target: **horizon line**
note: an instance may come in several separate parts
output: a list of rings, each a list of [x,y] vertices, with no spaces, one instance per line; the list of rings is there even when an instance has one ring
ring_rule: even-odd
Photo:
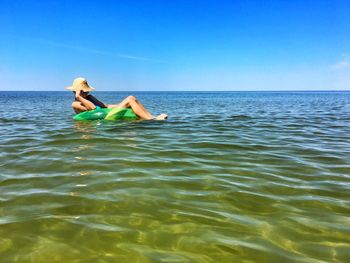
[[[96,91],[96,90],[92,91],[95,93],[102,92],[194,92],[246,92],[350,92],[350,89],[338,90],[325,89],[321,89],[319,90],[100,90]],[[64,90],[10,90],[0,90],[0,92],[68,92]]]

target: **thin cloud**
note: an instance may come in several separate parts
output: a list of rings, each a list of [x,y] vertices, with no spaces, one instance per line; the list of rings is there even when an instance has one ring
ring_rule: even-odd
[[[333,71],[337,71],[346,69],[350,67],[350,61],[348,56],[344,54],[342,55],[342,59],[336,63],[330,66],[330,69]]]
[[[142,60],[147,60],[156,61],[158,60],[154,60],[142,57],[128,55],[122,54],[116,54],[116,56],[123,58],[129,59]]]
[[[120,58],[125,59],[133,60],[146,61],[158,63],[163,63],[162,61],[154,59],[126,54],[124,54],[109,52],[96,49],[89,48],[61,43],[43,39],[35,38],[15,37],[19,39],[33,41],[38,42],[52,46],[62,48],[73,50],[86,53],[101,55]]]
[[[101,54],[106,55],[106,53],[102,51],[94,49],[87,48],[71,45],[69,45],[61,43],[50,41],[39,41],[41,42],[49,45],[52,46],[64,48],[81,52],[91,53],[96,54]]]

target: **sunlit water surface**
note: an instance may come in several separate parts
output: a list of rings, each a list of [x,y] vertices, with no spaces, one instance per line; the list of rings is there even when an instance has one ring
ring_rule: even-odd
[[[0,262],[350,262],[350,92],[313,92],[151,93],[132,93],[154,113],[167,112],[170,116],[168,121],[77,122],[72,120],[71,102],[73,94],[61,92],[0,92],[0,246]],[[115,103],[130,93],[102,93],[94,93],[103,101]]]

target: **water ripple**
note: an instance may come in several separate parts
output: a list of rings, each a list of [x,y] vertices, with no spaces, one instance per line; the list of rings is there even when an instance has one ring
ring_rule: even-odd
[[[71,119],[70,98],[63,93],[31,93],[21,112],[15,107],[21,97],[16,93],[0,93],[0,103],[7,100],[8,110],[0,109],[0,170],[0,256],[3,262],[249,262],[336,262],[346,262],[350,256],[349,220],[350,208],[350,146],[349,105],[350,93],[141,93],[137,95],[154,113],[161,109],[169,112],[171,118],[167,122],[144,121],[131,121],[114,122],[106,121],[76,122]],[[50,112],[40,111],[46,102],[54,109]],[[117,94],[101,93],[102,99],[108,99]],[[38,115],[33,119],[33,104]]]

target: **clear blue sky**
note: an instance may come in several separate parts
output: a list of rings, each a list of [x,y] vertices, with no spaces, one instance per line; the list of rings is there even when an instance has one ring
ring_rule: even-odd
[[[214,1],[176,0],[90,1],[0,0],[0,90],[62,90],[71,83],[75,77],[86,77],[90,84],[100,90],[235,90],[350,90],[350,0],[313,1],[309,0]]]

